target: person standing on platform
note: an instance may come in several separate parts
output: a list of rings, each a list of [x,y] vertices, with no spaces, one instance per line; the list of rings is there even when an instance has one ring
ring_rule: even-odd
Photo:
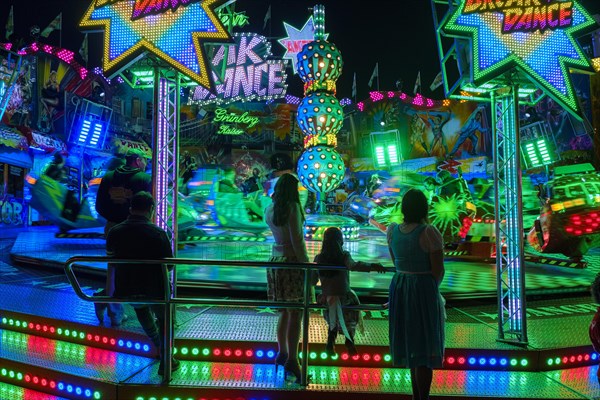
[[[102,179],[98,190],[96,202],[96,212],[108,221],[103,232],[107,236],[112,227],[124,221],[128,218],[131,198],[137,193],[143,191],[150,192],[152,188],[151,176],[145,172],[148,160],[143,152],[137,149],[130,149],[125,156],[125,165],[106,173]],[[119,326],[126,317],[122,305],[118,304],[111,304],[95,303],[95,311],[100,323],[104,322],[104,315],[107,310],[112,326]],[[107,270],[107,280],[105,289],[95,294],[112,296],[114,291],[114,266],[109,264]]]
[[[152,219],[155,209],[155,201],[151,194],[145,191],[140,191],[133,196],[130,203],[130,214],[126,220],[110,229],[107,236],[107,256],[123,259],[152,259],[173,258],[171,244],[164,230],[152,223]],[[114,268],[115,297],[126,297],[138,299],[165,299],[165,276],[162,265],[156,264],[117,264]],[[145,332],[162,355],[162,339],[164,335],[164,306],[160,304],[137,304],[133,306],[140,324]],[[179,362],[173,358],[172,369],[176,370],[179,366]],[[163,375],[162,356],[158,374]]]
[[[354,260],[348,251],[343,250],[343,233],[338,227],[329,227],[324,231],[321,252],[315,257],[314,262],[318,264],[327,264],[345,266],[348,270],[319,269],[318,273],[321,285],[320,303],[328,306],[324,313],[324,317],[328,325],[328,336],[326,348],[327,354],[332,357],[336,355],[335,348],[335,340],[340,332],[346,337],[345,344],[350,355],[358,354],[354,341],[356,327],[362,327],[361,310],[343,310],[341,306],[360,305],[357,294],[350,287],[350,271],[362,271],[366,272],[375,271],[382,273],[386,271],[381,263],[370,263]]]
[[[442,367],[445,347],[444,343],[445,333],[444,319],[445,315],[443,301],[439,289],[444,276],[443,241],[441,234],[435,227],[427,223],[428,207],[427,197],[420,191],[412,188],[403,197],[401,210],[404,216],[404,222],[400,225],[393,223],[387,227],[387,238],[390,254],[396,268],[396,272],[390,285],[389,304],[389,337],[392,362],[395,367],[410,368],[413,398],[419,400],[428,399],[433,375],[433,369]]]
[[[273,234],[275,243],[272,248],[272,255],[270,262],[304,263],[309,261],[304,238],[304,213],[300,204],[298,188],[298,179],[290,174],[283,174],[278,180],[274,188],[273,203],[266,208],[265,219]],[[277,327],[278,354],[275,360],[276,369],[282,364],[286,373],[295,376],[297,382],[301,381],[301,372],[298,360],[298,348],[300,336],[302,317],[301,310],[283,309],[280,314]],[[270,301],[302,302],[304,298],[304,271],[293,267],[288,269],[267,269],[267,280],[268,296]]]

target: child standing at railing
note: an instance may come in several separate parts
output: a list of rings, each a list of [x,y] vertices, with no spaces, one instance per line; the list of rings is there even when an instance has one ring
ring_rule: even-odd
[[[339,332],[343,333],[346,338],[345,344],[350,355],[356,355],[357,351],[354,342],[355,331],[357,326],[362,330],[361,310],[342,310],[342,306],[355,305],[361,304],[354,290],[350,290],[349,271],[376,271],[382,273],[386,271],[381,263],[368,263],[354,261],[348,251],[343,251],[343,235],[340,229],[335,227],[330,227],[324,231],[321,252],[315,257],[314,262],[321,264],[329,264],[346,266],[347,270],[337,270],[319,269],[319,276],[322,291],[319,299],[320,303],[328,306],[324,313],[328,326],[328,335],[326,351],[329,356],[335,356],[335,341]]]

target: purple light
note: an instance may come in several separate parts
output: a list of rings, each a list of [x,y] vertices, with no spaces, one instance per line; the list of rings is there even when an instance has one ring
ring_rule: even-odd
[[[287,94],[285,98],[286,99],[286,103],[296,105],[300,104],[301,100],[301,99],[295,96]]]
[[[340,101],[340,105],[344,107],[345,106],[350,105],[352,104],[352,100],[349,98],[344,98]]]
[[[168,89],[166,79],[161,79],[159,86],[158,132],[158,136],[156,153],[157,163],[156,169],[157,181],[156,188],[157,210],[157,225],[163,229],[167,229],[166,219],[168,212],[165,201],[167,185],[167,179],[166,172],[164,168],[167,164],[165,147],[167,140],[167,129],[165,117],[169,112],[167,91]]]

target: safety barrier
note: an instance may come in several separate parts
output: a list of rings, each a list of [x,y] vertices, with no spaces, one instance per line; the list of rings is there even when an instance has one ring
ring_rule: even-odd
[[[309,303],[311,282],[311,270],[330,269],[346,270],[346,266],[326,265],[311,263],[299,263],[235,261],[211,260],[205,260],[178,258],[168,258],[156,260],[145,260],[119,259],[108,257],[98,257],[78,256],[67,259],[65,266],[65,270],[67,277],[77,296],[83,300],[96,303],[160,304],[164,305],[164,322],[163,349],[161,362],[165,367],[163,378],[163,383],[167,383],[171,380],[172,368],[171,364],[172,356],[174,306],[178,304],[190,304],[207,306],[222,307],[232,306],[239,307],[269,307],[275,309],[302,309],[303,316],[302,329],[302,354],[308,354],[309,326],[309,310],[327,308],[319,304]],[[172,293],[170,274],[168,270],[168,265],[195,265],[284,269],[294,268],[304,270],[304,302],[279,302],[252,300],[214,299],[208,298],[178,297]],[[84,293],[73,269],[76,263],[82,264],[96,262],[116,264],[159,264],[163,266],[164,281],[165,285],[164,290],[165,295],[163,299],[118,298],[107,296],[91,296]],[[306,387],[308,380],[307,374],[309,357],[302,357],[301,374],[301,384]],[[343,309],[370,310],[381,310],[381,305],[361,305],[355,306],[344,306]]]

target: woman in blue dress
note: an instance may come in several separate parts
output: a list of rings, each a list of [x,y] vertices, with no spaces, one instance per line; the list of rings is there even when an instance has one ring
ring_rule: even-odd
[[[444,352],[444,307],[439,287],[444,276],[443,241],[441,234],[435,227],[427,223],[428,203],[424,194],[420,190],[412,189],[403,197],[401,210],[404,216],[404,222],[400,225],[393,223],[387,227],[387,237],[389,249],[396,271],[390,286],[389,323],[390,349],[394,367],[410,368],[413,394],[413,399],[428,399],[433,375],[433,369],[442,367]]]

